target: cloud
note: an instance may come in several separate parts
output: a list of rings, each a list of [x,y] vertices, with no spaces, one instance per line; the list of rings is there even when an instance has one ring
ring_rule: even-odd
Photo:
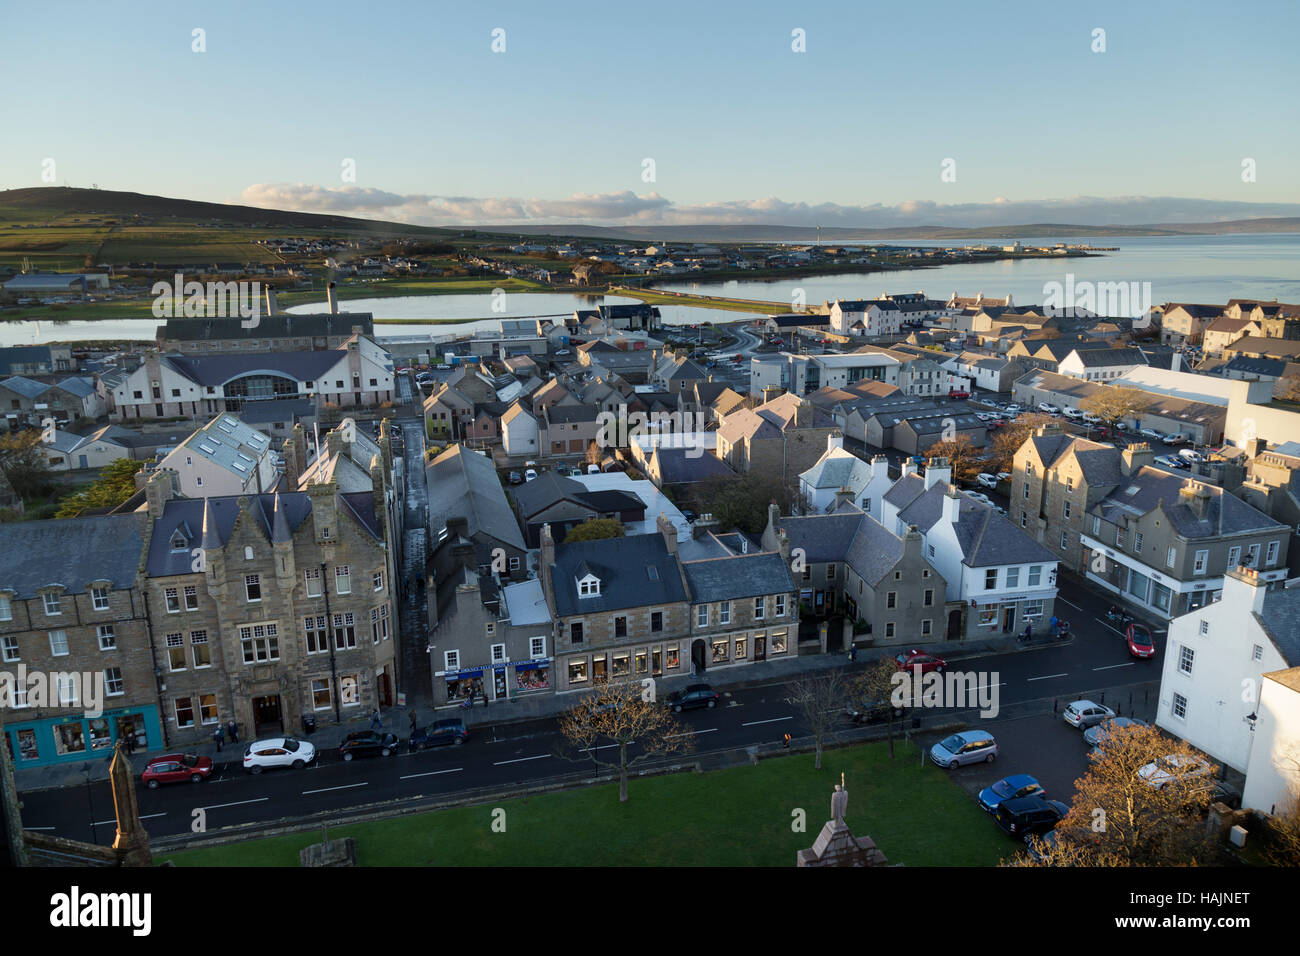
[[[1137,225],[1292,216],[1300,216],[1300,203],[1258,203],[1166,197],[1076,197],[1035,200],[1011,200],[999,195],[990,202],[942,204],[929,200],[907,200],[891,206],[882,204],[850,205],[788,201],[776,197],[679,205],[655,192],[640,196],[630,191],[598,194],[577,194],[561,199],[403,194],[355,186],[327,187],[305,184],[253,184],[244,190],[240,200],[248,205],[298,211],[357,215],[429,225],[499,225],[583,223],[600,226],[663,224],[767,225],[878,228],[914,226],[974,227],[1048,222],[1087,225]]]

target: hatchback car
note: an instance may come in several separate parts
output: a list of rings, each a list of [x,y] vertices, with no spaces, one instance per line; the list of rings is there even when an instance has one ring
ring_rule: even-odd
[[[1000,805],[994,815],[997,823],[1007,834],[1030,844],[1033,836],[1050,832],[1068,812],[1068,806],[1060,801],[1049,800],[1040,795],[1032,795],[1027,797],[1007,800]]]
[[[981,473],[976,476],[976,482],[982,486],[989,489],[996,489],[998,483],[998,479],[995,475],[987,473]]]
[[[339,747],[339,753],[344,761],[350,761],[357,757],[388,756],[396,749],[398,738],[393,733],[384,734],[374,731],[360,731],[349,734]]]
[[[1059,414],[1061,409],[1057,406],[1050,403],[1040,402],[1037,407],[1039,411],[1049,414]]]
[[[980,492],[968,491],[964,493],[970,498],[983,504],[990,505],[992,504],[992,500],[987,496]]]
[[[915,667],[919,666],[923,674],[933,671],[943,673],[946,668],[946,660],[936,655],[927,653],[917,649],[912,650],[896,655],[894,659],[899,671],[910,671]]]
[[[1027,774],[1017,774],[1003,778],[980,792],[978,799],[982,808],[990,813],[995,813],[1002,802],[1030,796],[1036,794],[1045,796],[1045,790],[1035,778]]]
[[[1152,658],[1155,654],[1155,645],[1149,630],[1142,624],[1134,622],[1128,625],[1125,636],[1129,651],[1132,656],[1143,659]]]
[[[931,760],[937,765],[946,769],[978,762],[994,762],[998,753],[998,748],[994,737],[986,731],[965,731],[951,735],[933,746],[930,752]]]
[[[1171,782],[1177,780],[1203,776],[1211,773],[1213,768],[1208,762],[1201,758],[1189,755],[1168,755],[1139,768],[1138,775],[1141,780],[1154,788],[1159,789]]]
[[[1148,726],[1147,722],[1134,718],[1118,716],[1098,723],[1084,732],[1083,737],[1085,743],[1094,748],[1101,746],[1112,732],[1128,727],[1144,727]]]
[[[534,480],[538,477],[537,472],[533,469],[530,468],[525,471],[524,476],[525,482],[530,482]]]
[[[716,707],[719,695],[709,684],[695,684],[687,686],[684,690],[671,693],[665,699],[666,706],[678,713],[686,710]]]
[[[1116,716],[1115,711],[1103,705],[1095,703],[1089,700],[1079,700],[1071,703],[1067,706],[1063,714],[1063,719],[1072,726],[1081,729],[1086,729]]]
[[[1163,441],[1164,435],[1157,430],[1149,428],[1143,428],[1138,432],[1142,436],[1157,441]]]
[[[1170,455],[1159,455],[1154,458],[1153,462],[1158,465],[1167,468],[1185,468],[1186,462]]]
[[[311,743],[286,736],[285,738],[271,738],[252,742],[246,746],[242,765],[246,771],[255,774],[261,773],[265,769],[288,767],[300,769],[314,761],[317,755],[316,748]]]
[[[212,773],[212,760],[208,757],[189,754],[173,754],[153,758],[142,773],[142,780],[148,788],[155,789],[162,784],[185,782],[200,783]]]
[[[1201,463],[1207,460],[1205,456],[1194,450],[1189,448],[1179,449],[1178,455],[1190,462],[1197,463]]]
[[[469,733],[463,721],[459,719],[445,719],[433,723],[424,728],[419,728],[410,735],[408,743],[411,750],[419,751],[427,748],[451,745],[459,746],[469,739]]]

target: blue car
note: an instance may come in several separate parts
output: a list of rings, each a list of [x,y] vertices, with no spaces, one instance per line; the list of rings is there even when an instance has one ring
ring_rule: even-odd
[[[1045,790],[1035,778],[1027,774],[1017,774],[1003,778],[981,792],[978,799],[981,807],[994,815],[1003,801],[1033,796],[1045,797]]]

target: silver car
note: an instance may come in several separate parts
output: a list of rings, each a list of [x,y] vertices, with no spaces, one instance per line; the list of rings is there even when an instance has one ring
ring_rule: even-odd
[[[1085,743],[1094,748],[1101,746],[1111,732],[1127,727],[1145,727],[1149,726],[1146,722],[1135,718],[1117,716],[1098,723],[1084,732],[1083,737]]]
[[[1116,716],[1115,711],[1108,707],[1088,700],[1079,700],[1071,703],[1067,706],[1063,714],[1063,719],[1072,726],[1084,730]]]
[[[933,762],[942,768],[950,768],[978,762],[993,762],[999,753],[995,738],[988,732],[975,730],[955,733],[931,747],[930,756]]]

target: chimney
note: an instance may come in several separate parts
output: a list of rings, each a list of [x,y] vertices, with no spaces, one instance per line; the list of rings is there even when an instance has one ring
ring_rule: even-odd
[[[266,311],[268,316],[274,316],[277,314],[276,291],[273,285],[269,284],[265,286]]]
[[[916,473],[916,464],[910,457],[902,461],[900,469],[900,480]]]
[[[795,427],[807,427],[812,424],[813,416],[813,406],[811,402],[805,398],[801,400],[796,410],[795,423]]]
[[[870,461],[872,482],[879,478],[887,478],[888,474],[889,462],[887,457],[883,455],[876,455]]]
[[[552,578],[555,561],[555,544],[550,524],[546,522],[543,526],[539,539],[540,549],[540,561],[539,561],[541,581],[544,594],[549,602],[552,589]]]
[[[1204,521],[1208,517],[1212,496],[1207,486],[1189,478],[1179,491],[1179,503],[1187,505],[1199,521]]]
[[[285,439],[282,447],[286,482],[289,490],[297,490],[300,473],[298,466],[298,457],[294,438]]]
[[[783,562],[788,566],[790,565],[791,547],[789,539],[785,530],[781,529],[778,534],[777,540],[778,546],[778,550],[782,557]]]
[[[956,486],[950,484],[944,498],[942,511],[944,520],[953,525],[958,524],[960,513],[961,496]]]
[[[677,529],[670,520],[666,518],[665,514],[661,512],[656,520],[656,526],[664,539],[667,550],[671,554],[676,554],[678,543]]]
[[[698,516],[695,521],[691,523],[692,537],[695,539],[699,539],[714,531],[719,526],[719,522],[713,518],[711,514],[704,514]]]
[[[844,445],[843,436],[841,432],[833,432],[827,436],[827,450],[842,449]]]
[[[1247,455],[1253,459],[1267,450],[1268,442],[1263,438],[1257,437],[1245,443],[1245,450]]]
[[[307,450],[305,430],[300,420],[294,424],[292,436],[296,458],[296,471],[299,476],[305,471],[307,462]]]
[[[342,422],[339,426],[329,432],[327,436],[327,454],[332,457],[343,452],[345,444],[344,430],[345,426]]]
[[[169,468],[157,470],[147,482],[146,487],[147,510],[152,519],[161,517],[166,503],[176,496],[176,472]]]
[[[338,314],[338,307],[336,291],[336,282],[330,281],[327,286],[327,294],[328,312],[331,314]]]
[[[1261,613],[1267,592],[1267,582],[1261,579],[1257,570],[1241,566],[1227,571],[1223,580],[1222,599],[1224,606],[1242,609],[1249,607],[1254,614]]]
[[[780,518],[780,511],[779,507],[775,501],[770,501],[768,508],[768,520],[764,535],[766,539],[768,531],[775,537]]]
[[[837,509],[843,503],[854,504],[854,493],[850,488],[844,487],[835,492],[832,510]]]
[[[1142,467],[1152,464],[1155,456],[1154,451],[1148,443],[1135,443],[1129,445],[1121,452],[1122,466],[1122,472],[1127,477],[1133,475]]]
[[[922,557],[923,538],[916,524],[909,525],[907,532],[903,537],[903,560],[911,562]]]
[[[386,516],[386,485],[384,475],[383,459],[377,454],[372,457],[369,468],[372,485],[372,492],[373,506],[377,523],[380,528],[384,527]]]
[[[762,403],[765,404],[773,400],[783,394],[785,389],[778,385],[768,385],[763,387],[762,392]]]
[[[924,479],[925,483],[925,489],[928,490],[936,484],[941,483],[947,485],[951,484],[952,478],[952,469],[948,458],[941,457],[927,459]]]
[[[1242,486],[1245,480],[1246,472],[1243,465],[1235,461],[1225,462],[1221,470],[1220,484],[1225,492],[1233,492]]]

